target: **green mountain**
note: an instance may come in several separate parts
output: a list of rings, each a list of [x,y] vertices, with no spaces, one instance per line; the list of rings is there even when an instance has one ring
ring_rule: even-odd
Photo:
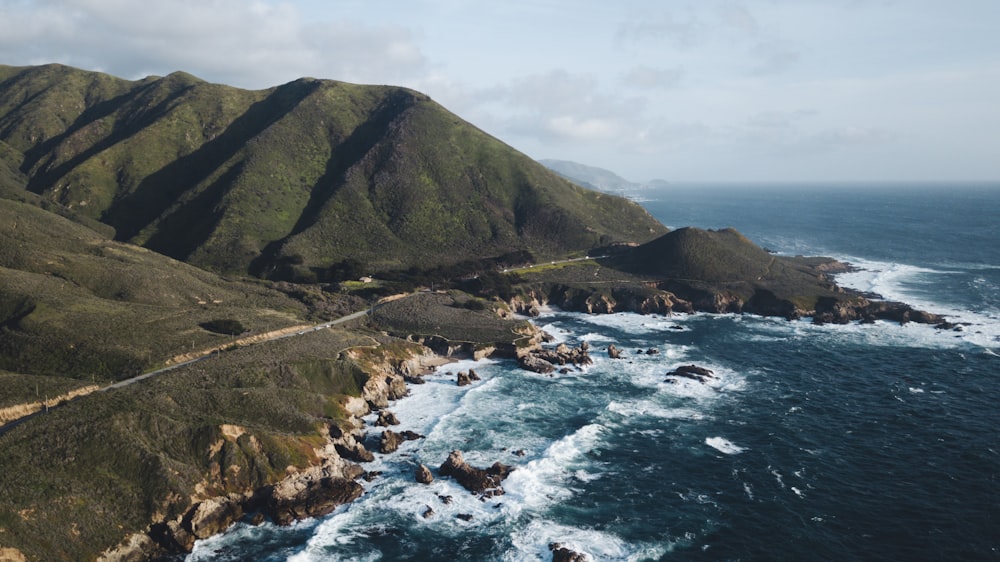
[[[552,159],[543,159],[539,162],[562,177],[577,184],[594,189],[607,192],[618,192],[638,188],[639,184],[631,182],[609,170],[597,167],[590,166],[572,161]]]
[[[349,263],[374,271],[446,265],[463,260],[526,251],[538,257],[561,255],[615,242],[646,241],[667,231],[640,207],[623,199],[580,188],[452,114],[423,94],[399,87],[357,85],[305,78],[267,90],[249,91],[205,82],[183,73],[132,81],[56,65],[33,67],[0,67],[0,183],[5,193],[21,189],[115,228],[115,237],[214,271],[303,280],[323,279]]]

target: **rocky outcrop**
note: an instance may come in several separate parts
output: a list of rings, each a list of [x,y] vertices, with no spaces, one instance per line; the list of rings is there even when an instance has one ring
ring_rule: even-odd
[[[461,452],[456,450],[450,453],[448,459],[440,466],[439,475],[447,477],[452,477],[461,485],[471,492],[478,495],[482,498],[487,498],[505,494],[501,483],[510,473],[513,469],[509,466],[497,462],[485,470],[474,467],[466,463]]]
[[[379,412],[375,425],[382,427],[387,427],[391,425],[397,425],[401,424],[395,414],[387,410],[383,410]]]
[[[27,558],[19,550],[12,548],[6,548],[0,547],[0,562],[27,562]]]
[[[423,436],[414,432],[409,430],[397,433],[387,429],[383,431],[379,441],[379,451],[384,454],[388,454],[397,451],[400,445],[404,442],[423,438]]]
[[[574,551],[566,547],[561,543],[550,543],[549,549],[553,554],[552,562],[590,562],[590,557],[585,554]]]
[[[301,519],[326,515],[339,506],[350,502],[361,496],[363,492],[362,486],[353,480],[334,476],[329,476],[316,479],[312,479],[290,485],[281,485],[277,486],[262,508],[273,521],[280,525],[286,525]]]
[[[620,359],[622,356],[622,352],[614,344],[610,344],[607,349],[608,354],[609,358],[614,359]]]
[[[420,464],[415,471],[415,479],[418,483],[427,484],[432,483],[434,479],[433,475],[430,470],[426,465]]]
[[[574,365],[578,367],[593,364],[588,352],[590,346],[584,341],[579,347],[571,348],[565,344],[561,344],[553,349],[544,348],[524,350],[518,357],[519,366],[524,369],[543,374],[551,373],[561,366]]]
[[[676,378],[684,378],[703,383],[711,379],[715,379],[713,371],[705,368],[694,365],[685,365],[677,368],[667,374],[667,382],[676,382]]]
[[[818,300],[812,321],[817,324],[831,323],[844,324],[855,321],[872,322],[879,320],[886,320],[904,324],[908,322],[941,325],[948,326],[943,317],[915,309],[903,303],[888,301],[873,301],[863,298],[842,301],[828,298]]]

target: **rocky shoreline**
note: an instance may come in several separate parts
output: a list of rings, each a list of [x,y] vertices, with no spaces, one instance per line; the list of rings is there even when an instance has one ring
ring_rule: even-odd
[[[592,363],[586,342],[575,348],[562,344],[554,348],[542,347],[548,336],[538,329],[530,338],[530,343],[516,350],[492,347],[475,349],[442,341],[420,342],[423,354],[405,360],[368,363],[368,378],[359,397],[348,398],[343,405],[349,416],[343,423],[330,423],[323,430],[324,447],[316,451],[317,464],[303,468],[288,467],[287,476],[278,482],[240,493],[199,499],[181,516],[152,524],[145,532],[136,533],[98,559],[107,562],[131,562],[190,552],[196,541],[221,533],[242,519],[257,524],[267,520],[283,526],[304,518],[324,516],[365,493],[359,479],[371,480],[379,476],[367,472],[361,465],[374,460],[374,453],[364,446],[367,431],[362,417],[378,412],[377,426],[385,427],[378,442],[379,453],[387,454],[396,450],[403,441],[423,438],[412,431],[397,432],[388,428],[399,423],[388,409],[391,402],[408,395],[408,384],[422,384],[422,376],[460,357],[478,359],[488,356],[516,357],[520,367],[540,374],[565,373]],[[727,300],[723,294],[693,302],[664,291],[650,296],[624,291],[613,297],[595,292],[582,298],[578,291],[569,299],[565,288],[553,287],[546,293],[534,292],[509,300],[510,311],[536,317],[543,306],[554,305],[567,310],[591,313],[635,312],[639,313],[744,312],[797,319],[805,312],[817,323],[871,322],[879,319],[934,324],[941,328],[957,328],[938,316],[920,311],[904,304],[858,298],[824,304],[826,308],[789,314],[785,304],[766,309],[749,302]],[[460,450],[453,451],[437,470],[438,477],[451,477],[468,490],[484,499],[503,494],[502,481],[514,468],[498,462],[484,469],[467,465]],[[712,372],[690,365],[666,374],[670,382],[685,377],[702,382],[712,377]],[[553,542],[553,560],[586,560],[585,556]],[[417,482],[430,483],[435,477],[430,468],[420,465],[413,476]],[[480,378],[472,371],[458,373],[456,382],[460,387]],[[611,358],[620,357],[621,351],[612,345],[606,350]],[[433,509],[428,506],[425,517],[433,516]]]

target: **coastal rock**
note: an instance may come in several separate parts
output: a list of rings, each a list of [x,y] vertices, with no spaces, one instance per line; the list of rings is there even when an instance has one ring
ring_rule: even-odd
[[[415,478],[418,483],[429,484],[433,482],[434,478],[430,470],[426,465],[420,464],[417,468],[415,472]]]
[[[97,562],[140,562],[153,559],[160,553],[159,547],[147,533],[135,533],[119,545],[102,553]],[[28,562],[18,550],[0,548],[0,562]],[[12,551],[11,555],[5,551]]]
[[[295,521],[309,517],[318,517],[331,513],[336,507],[350,502],[361,496],[363,492],[362,486],[356,482],[338,477],[325,477],[317,480],[307,482],[301,489],[296,489],[290,494],[281,493],[275,488],[276,493],[271,496],[264,506],[264,510],[274,522],[280,525],[288,525]]]
[[[392,425],[399,425],[400,422],[394,413],[386,410],[379,411],[378,417],[375,423],[376,426],[386,427]]]
[[[460,451],[456,450],[451,452],[447,460],[440,466],[439,473],[443,476],[452,477],[461,485],[471,492],[483,498],[492,497],[505,494],[501,483],[513,469],[499,462],[494,463],[491,467],[485,470],[468,465],[465,461]]]
[[[570,364],[579,366],[593,364],[588,352],[589,347],[585,342],[576,348],[571,348],[565,344],[561,344],[553,349],[534,349],[521,353],[518,358],[521,368],[543,374],[547,374],[557,370],[558,366],[564,366]]]
[[[610,359],[621,359],[621,351],[614,344],[610,344],[607,349],[608,354]]]
[[[435,514],[434,510],[429,506],[425,506],[426,508],[422,515],[423,518],[427,519],[431,517]]]
[[[518,357],[518,361],[520,368],[542,374],[546,374],[554,372],[556,368],[553,364],[543,359],[532,354],[525,354]]]
[[[471,368],[468,372],[468,376],[471,381],[480,381],[481,377],[472,369]]]
[[[196,539],[205,539],[222,532],[243,515],[242,497],[225,497],[211,498],[201,502],[191,510],[185,520],[184,525]]]
[[[469,373],[465,371],[462,371],[458,373],[456,381],[457,386],[466,386],[471,384],[472,382],[471,378],[469,377]]]
[[[401,435],[390,430],[386,430],[382,432],[379,444],[379,451],[384,454],[395,452],[403,441],[403,439]]]
[[[553,555],[552,562],[590,562],[590,557],[585,554],[574,551],[566,547],[561,543],[550,543],[549,548]]]
[[[344,459],[355,462],[371,462],[375,460],[375,458],[373,454],[365,448],[363,444],[354,442],[353,445],[347,445],[339,443],[335,444],[335,450]]]
[[[19,550],[12,548],[0,548],[0,562],[27,562],[27,558]]]
[[[713,371],[705,368],[694,365],[685,365],[677,368],[673,371],[667,373],[667,377],[677,377],[691,379],[703,383],[710,379],[714,379],[715,377]],[[674,382],[668,378],[667,382]]]

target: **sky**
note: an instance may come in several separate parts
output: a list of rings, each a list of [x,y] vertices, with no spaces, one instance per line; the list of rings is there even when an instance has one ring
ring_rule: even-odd
[[[0,0],[0,64],[19,66],[56,62],[131,79],[183,70],[206,80],[251,89],[269,88],[305,76],[359,83],[403,85],[424,92],[459,116],[532,157],[569,160],[614,171],[632,181],[822,182],[835,181],[1000,181],[1000,5],[998,0],[499,0],[494,2],[447,0]]]

